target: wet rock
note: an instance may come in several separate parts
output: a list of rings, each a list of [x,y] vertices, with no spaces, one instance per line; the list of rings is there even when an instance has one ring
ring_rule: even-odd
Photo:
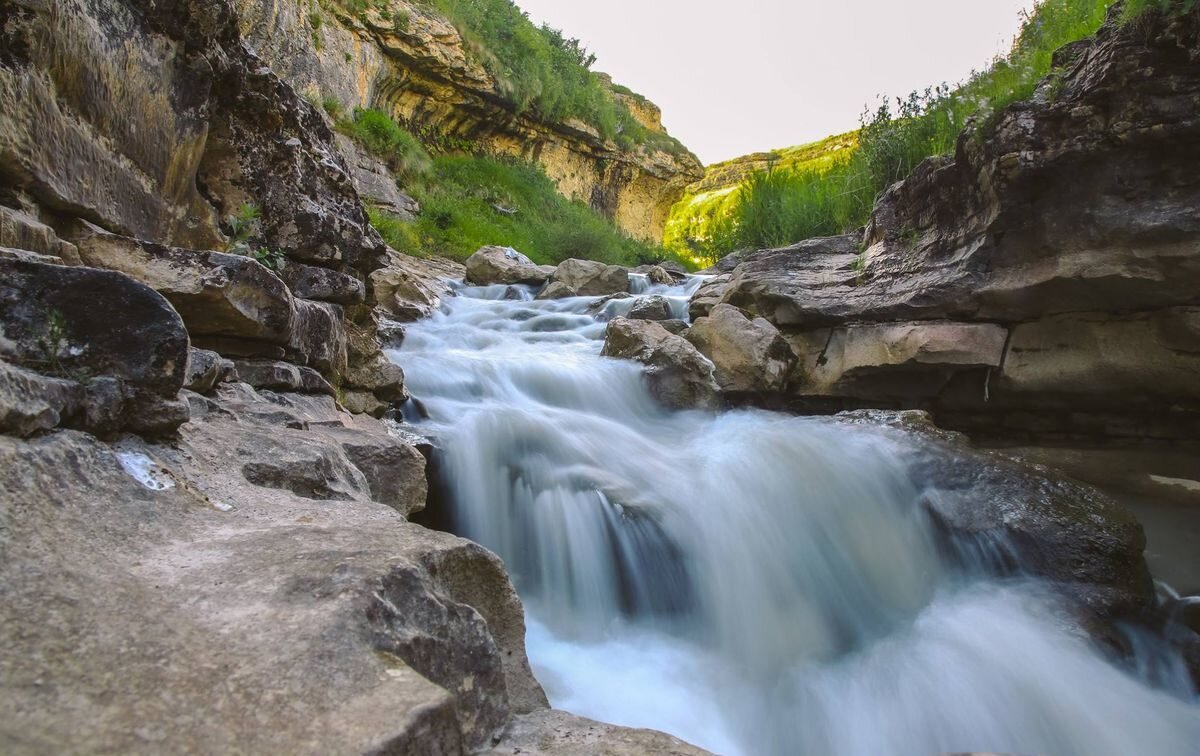
[[[642,320],[663,321],[672,319],[673,315],[670,301],[659,295],[639,298],[630,310],[627,318],[635,320]]]
[[[372,273],[369,280],[372,300],[388,314],[405,322],[410,322],[429,316],[436,308],[441,298],[451,294],[448,280],[461,280],[466,274],[462,265],[443,260],[419,259],[395,253],[389,255],[387,266]]]
[[[750,319],[740,310],[729,305],[718,304],[710,311],[709,315],[694,322],[686,337],[700,352],[714,363],[716,381],[724,393],[777,392],[783,389],[797,358],[776,328],[763,318]]]
[[[650,266],[641,266],[634,271],[645,275],[650,283],[656,285],[673,285],[676,281],[676,275],[674,275],[661,265],[654,265]]]
[[[543,285],[556,271],[552,266],[540,266],[533,263],[529,258],[512,248],[500,247],[483,247],[466,260],[466,279],[470,284],[481,285],[503,284],[510,285],[516,284]]]
[[[900,413],[861,411],[839,415],[839,422],[866,423],[902,430],[907,439],[917,438],[921,444],[901,446],[928,511],[951,538],[955,548],[969,564],[1002,574],[1025,573],[1052,581],[1084,611],[1106,623],[1116,619],[1146,617],[1155,604],[1153,585],[1143,557],[1145,538],[1140,524],[1130,513],[1102,493],[1041,466],[1028,464],[999,454],[974,450],[963,435],[939,430],[922,411]]]
[[[629,270],[620,266],[611,265],[589,260],[570,259],[563,262],[554,270],[551,281],[562,283],[582,296],[602,296],[629,291]]]
[[[714,377],[714,365],[685,339],[669,332],[659,324],[651,321],[636,321],[623,318],[616,318],[608,324],[602,355],[610,357],[635,360],[646,366],[645,374],[650,391],[667,406],[678,409],[713,408],[718,404],[718,386]]]

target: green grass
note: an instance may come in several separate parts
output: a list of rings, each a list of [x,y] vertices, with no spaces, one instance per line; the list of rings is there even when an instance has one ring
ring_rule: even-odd
[[[1125,0],[1122,7],[1121,18],[1123,22],[1130,22],[1140,17],[1147,12],[1153,10],[1168,14],[1178,14],[1190,12],[1197,6],[1197,0]]]
[[[1060,46],[1093,34],[1103,22],[1112,0],[1044,0],[1026,18],[1010,52],[956,86],[941,85],[886,102],[863,115],[857,148],[824,166],[780,166],[743,182],[731,199],[726,199],[710,220],[688,230],[692,254],[711,260],[735,250],[785,245],[811,237],[850,231],[866,223],[877,196],[891,184],[906,177],[923,159],[952,152],[960,135],[969,124],[986,131],[1005,106],[1032,95],[1039,81],[1051,72],[1053,54]],[[1129,0],[1133,6],[1169,4],[1192,6],[1196,0]],[[680,252],[677,241],[671,247]]]
[[[351,118],[336,118],[341,106],[327,100],[324,104],[326,111],[337,120],[336,129],[347,135],[385,162],[399,178],[409,179],[429,171],[432,166],[432,158],[418,139],[393,121],[387,114],[376,110],[356,108]]]
[[[375,224],[389,244],[403,252],[420,255],[433,254],[463,260],[484,245],[514,246],[540,264],[554,264],[573,257],[632,265],[664,259],[664,251],[628,237],[613,224],[582,203],[571,201],[559,194],[553,181],[536,165],[514,160],[476,155],[443,155],[434,159],[432,170],[408,188],[423,206],[418,222],[402,229],[390,218],[372,218]]]

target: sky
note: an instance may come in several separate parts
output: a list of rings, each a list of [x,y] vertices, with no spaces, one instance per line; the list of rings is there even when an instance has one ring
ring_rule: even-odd
[[[728,0],[516,0],[535,22],[546,22],[581,40],[598,58],[595,68],[648,97],[662,108],[666,127],[707,164],[758,151],[805,143],[856,128],[865,105],[878,103],[879,95],[897,96],[941,82],[958,82],[1008,48],[1020,25],[1020,13],[1033,6],[1033,0]]]

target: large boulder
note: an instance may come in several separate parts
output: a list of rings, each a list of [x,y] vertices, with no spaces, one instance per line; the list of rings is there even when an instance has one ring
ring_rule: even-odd
[[[776,392],[783,390],[796,360],[795,354],[776,328],[763,318],[750,319],[740,309],[720,303],[714,307],[707,316],[696,321],[686,335],[687,340],[714,363],[716,380],[722,391],[727,393]]]
[[[714,377],[714,365],[685,339],[666,330],[661,324],[651,321],[637,321],[624,318],[616,318],[608,323],[602,355],[610,357],[634,360],[644,365],[647,384],[656,398],[669,407],[680,409],[713,408],[718,404],[718,386]]]
[[[436,308],[441,298],[450,294],[449,280],[462,280],[465,275],[465,268],[458,263],[439,259],[420,259],[397,253],[390,253],[386,266],[372,273],[369,279],[372,301],[390,316],[405,322],[413,321],[429,316]]]
[[[639,298],[630,309],[627,317],[636,320],[645,320],[664,321],[673,319],[673,313],[670,301],[661,295],[652,296]]]
[[[563,262],[554,270],[551,280],[563,284],[581,296],[604,296],[621,292],[628,292],[630,288],[629,269],[620,266],[610,265],[590,260],[570,259]]]
[[[466,279],[470,284],[481,285],[503,284],[508,285],[518,284],[543,285],[556,270],[551,266],[540,266],[533,263],[529,258],[511,247],[483,247],[466,260]]]

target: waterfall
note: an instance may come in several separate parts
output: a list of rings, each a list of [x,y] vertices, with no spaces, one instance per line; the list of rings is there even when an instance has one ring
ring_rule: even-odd
[[[536,302],[527,287],[464,287],[431,318],[410,327],[396,359],[426,411],[425,429],[439,440],[455,530],[501,555],[527,607],[530,662],[555,706],[608,722],[664,730],[717,752],[732,754],[927,754],[962,751],[1097,755],[1200,754],[1200,705],[1175,660],[1148,637],[1135,645],[1158,672],[1154,679],[1114,666],[1060,619],[1044,589],[1033,580],[988,580],[945,563],[897,444],[905,440],[864,427],[758,411],[674,412],[657,405],[643,384],[639,365],[599,357],[606,320],[628,312],[634,300],[585,297]],[[695,277],[674,288],[637,280],[638,294],[666,296],[678,316],[702,280]]]

